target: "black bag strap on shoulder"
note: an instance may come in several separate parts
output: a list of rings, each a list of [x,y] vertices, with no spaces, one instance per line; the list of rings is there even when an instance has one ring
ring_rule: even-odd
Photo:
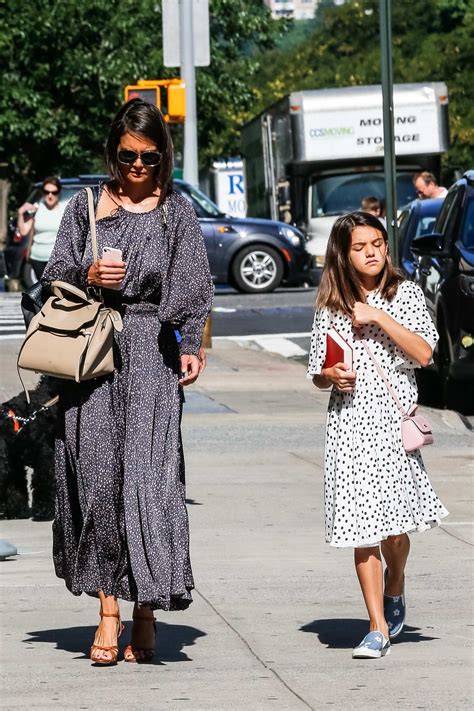
[[[91,185],[90,188],[92,192],[93,198],[93,202],[94,210],[98,210],[97,209],[99,198],[101,187],[101,183],[100,183],[96,185]]]

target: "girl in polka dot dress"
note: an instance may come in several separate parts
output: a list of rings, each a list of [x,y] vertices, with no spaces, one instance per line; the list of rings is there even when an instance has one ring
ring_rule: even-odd
[[[327,419],[325,459],[325,512],[326,540],[334,547],[354,547],[356,569],[370,621],[370,632],[352,653],[355,658],[378,658],[390,652],[390,641],[402,631],[405,616],[404,571],[410,547],[408,532],[428,530],[449,514],[432,489],[419,449],[407,454],[402,445],[400,412],[363,345],[365,341],[407,411],[417,401],[417,392],[414,368],[429,365],[438,336],[428,313],[422,291],[415,283],[404,280],[391,264],[386,231],[377,218],[365,212],[355,212],[337,219],[330,236],[325,267],[318,292],[309,360],[308,374],[318,388],[332,387]],[[353,370],[342,363],[325,369],[327,332],[333,326],[353,349]],[[387,565],[382,576],[382,556]]]

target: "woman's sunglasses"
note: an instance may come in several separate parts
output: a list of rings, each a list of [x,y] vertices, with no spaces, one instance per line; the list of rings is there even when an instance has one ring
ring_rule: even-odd
[[[59,190],[49,190],[43,189],[42,191],[45,196],[50,195],[55,195],[55,196],[59,194]]]
[[[140,153],[130,150],[124,150],[126,149],[118,151],[117,157],[119,162],[126,165],[132,165],[139,157],[145,166],[154,167],[158,165],[161,159],[161,154],[156,151],[147,151]]]

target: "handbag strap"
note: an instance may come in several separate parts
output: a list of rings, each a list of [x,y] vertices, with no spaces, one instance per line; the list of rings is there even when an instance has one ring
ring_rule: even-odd
[[[95,214],[94,197],[92,189],[90,187],[86,187],[87,196],[88,200],[88,210],[91,233],[92,248],[93,258],[94,263],[97,262],[98,258],[97,242]]]
[[[404,417],[408,416],[406,411],[402,405],[399,399],[391,385],[386,375],[377,361],[375,357],[365,341],[362,339],[360,339],[363,346],[366,352],[372,361],[378,373],[383,380],[389,392],[396,404],[398,409]]]

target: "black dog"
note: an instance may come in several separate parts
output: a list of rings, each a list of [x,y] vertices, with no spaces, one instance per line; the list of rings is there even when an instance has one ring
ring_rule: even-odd
[[[54,444],[56,428],[56,405],[39,413],[35,419],[25,424],[8,416],[8,413],[22,417],[27,417],[55,396],[58,391],[56,379],[43,376],[34,390],[30,391],[31,405],[27,404],[25,396],[23,392],[0,406],[0,515],[6,518],[26,518],[31,516],[36,520],[45,520],[52,519],[54,515],[55,486],[54,479]],[[32,469],[31,485],[32,495],[31,509],[28,502],[27,467]]]

